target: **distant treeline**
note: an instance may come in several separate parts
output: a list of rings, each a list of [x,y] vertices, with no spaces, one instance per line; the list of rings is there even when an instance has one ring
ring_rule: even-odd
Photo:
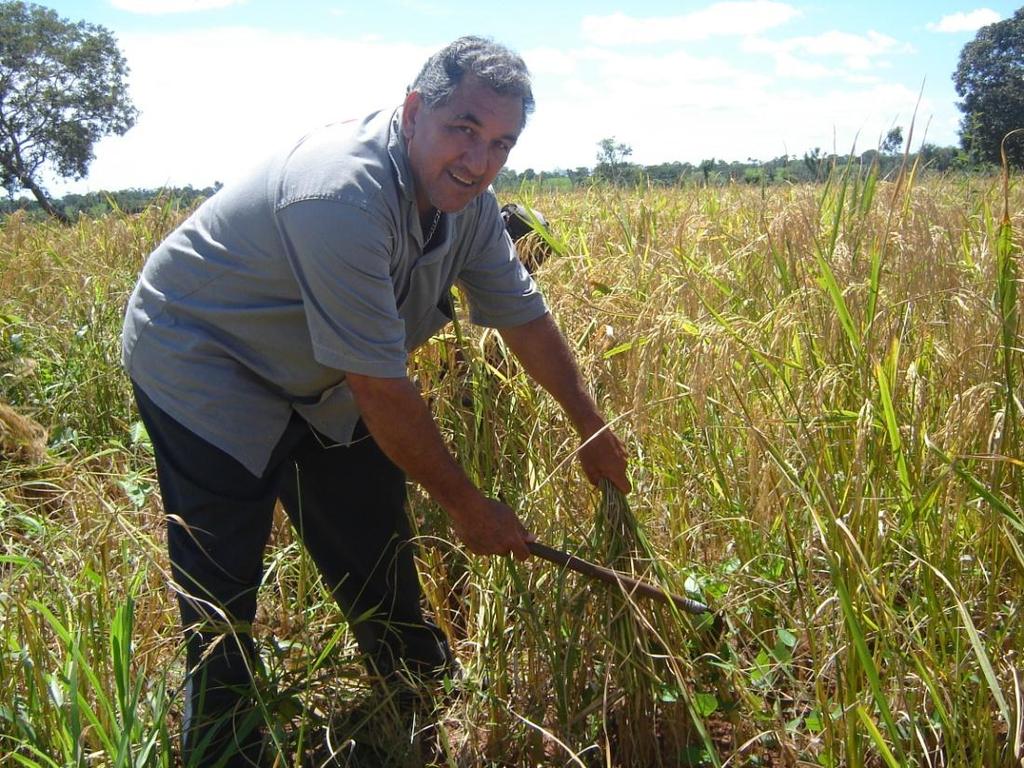
[[[497,190],[514,190],[526,185],[538,185],[546,189],[571,188],[596,183],[610,183],[628,186],[644,185],[665,186],[696,184],[749,183],[754,185],[821,181],[828,177],[830,170],[837,165],[841,167],[852,161],[866,171],[876,164],[879,175],[884,177],[895,172],[904,160],[902,153],[887,153],[872,149],[858,156],[826,154],[816,149],[801,156],[784,155],[767,161],[727,161],[711,158],[696,164],[678,161],[644,166],[624,161],[599,163],[593,168],[584,167],[537,172],[529,168],[519,173],[507,168],[502,170],[494,183]],[[944,173],[952,171],[977,169],[959,148],[924,144],[917,153],[911,153],[907,159],[910,165],[918,161],[920,171]]]
[[[495,190],[507,192],[531,185],[548,189],[566,189],[598,183],[607,183],[629,186],[643,185],[668,186],[699,184],[747,183],[757,185],[822,181],[827,178],[832,168],[854,162],[866,171],[877,163],[879,175],[883,177],[896,171],[903,161],[903,155],[869,150],[856,157],[822,153],[817,149],[802,156],[781,156],[764,162],[751,159],[745,162],[708,159],[696,164],[678,161],[645,166],[623,161],[601,162],[592,168],[584,167],[538,172],[530,168],[518,173],[508,168],[502,170],[494,182]],[[54,201],[58,209],[73,219],[81,215],[96,217],[115,210],[128,213],[139,212],[155,202],[185,208],[213,195],[223,185],[216,181],[212,187],[196,188],[191,186],[154,189],[134,189],[66,195]],[[974,169],[961,149],[926,144],[908,158],[909,164],[917,161],[924,172],[944,172]],[[22,198],[0,200],[0,217],[23,209],[32,218],[45,218],[45,213],[36,201]]]
[[[53,201],[57,208],[73,219],[81,215],[96,217],[115,210],[128,213],[140,212],[155,202],[185,208],[211,196],[223,186],[219,181],[212,186],[197,188],[191,186],[154,189],[132,189],[116,191],[103,191],[84,194],[69,194]],[[35,200],[22,198],[0,200],[0,215],[7,215],[23,209],[32,218],[45,218],[46,214]]]

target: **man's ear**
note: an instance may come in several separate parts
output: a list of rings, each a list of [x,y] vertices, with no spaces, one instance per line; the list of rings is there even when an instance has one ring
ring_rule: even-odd
[[[422,97],[418,91],[412,90],[407,95],[403,104],[402,123],[402,132],[404,137],[407,141],[413,137],[415,130],[415,126],[419,111],[423,104]]]

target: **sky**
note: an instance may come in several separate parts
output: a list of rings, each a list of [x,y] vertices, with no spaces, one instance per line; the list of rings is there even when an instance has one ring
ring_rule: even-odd
[[[674,0],[522,0],[518,2],[446,2],[426,0],[42,0],[63,17],[103,25],[114,33],[130,67],[130,93],[141,115],[127,135],[102,139],[86,179],[69,183],[47,179],[51,193],[229,183],[261,159],[319,125],[396,107],[427,57],[459,35],[487,35],[521,53],[532,73],[537,107],[508,162],[509,169],[545,171],[595,165],[598,141],[609,136],[629,146],[636,163],[767,160],[785,154],[799,156],[815,147],[840,153],[875,148],[892,127],[913,128],[912,149],[924,142],[956,145],[959,116],[951,77],[962,48],[982,26],[1013,15],[1016,4],[991,0],[928,0],[829,2],[822,0]]]

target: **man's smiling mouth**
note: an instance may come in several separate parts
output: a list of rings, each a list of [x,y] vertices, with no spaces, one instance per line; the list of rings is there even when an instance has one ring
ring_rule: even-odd
[[[467,187],[471,187],[475,186],[476,181],[469,180],[462,177],[458,175],[453,172],[449,171],[449,176],[457,183],[462,186]]]

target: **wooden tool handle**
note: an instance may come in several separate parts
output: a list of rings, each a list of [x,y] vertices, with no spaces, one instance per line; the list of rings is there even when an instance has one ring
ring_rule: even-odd
[[[701,614],[711,612],[707,606],[695,600],[671,593],[608,568],[587,561],[565,552],[553,548],[539,542],[528,542],[528,547],[533,555],[580,573],[614,585],[620,585],[627,593],[640,595],[676,605],[678,609],[694,614]]]

